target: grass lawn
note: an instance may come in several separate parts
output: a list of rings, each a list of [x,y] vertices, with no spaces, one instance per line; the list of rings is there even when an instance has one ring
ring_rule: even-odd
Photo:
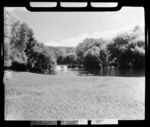
[[[55,75],[47,75],[35,74],[27,72],[12,72],[12,78],[8,80],[4,79],[5,97],[5,119],[24,120],[50,120],[54,119],[58,120],[69,119],[106,119],[136,120],[144,119],[145,111],[145,77],[134,78],[136,77],[113,77],[105,76],[107,77],[93,76],[89,76]]]

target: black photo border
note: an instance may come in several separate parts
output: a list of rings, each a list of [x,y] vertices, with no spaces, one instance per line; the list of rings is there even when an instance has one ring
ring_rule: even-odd
[[[0,88],[1,92],[0,98],[1,96],[1,104],[0,111],[1,121],[0,123],[4,125],[1,126],[30,126],[30,122],[32,121],[6,121],[4,118],[4,85],[3,80],[4,72],[3,74],[4,69],[3,67],[4,63],[3,52],[3,34],[4,36],[3,29],[3,21],[4,7],[26,7],[28,10],[33,11],[38,11],[38,12],[43,10],[44,11],[54,11],[56,12],[61,11],[65,12],[67,11],[71,12],[76,11],[88,11],[92,12],[101,11],[117,11],[121,9],[121,7],[125,6],[136,7],[143,7],[145,12],[144,17],[145,15],[145,47],[146,45],[145,54],[146,52],[145,59],[145,103],[145,119],[143,120],[120,120],[118,121],[118,125],[125,125],[123,126],[132,125],[141,125],[141,126],[145,125],[143,124],[148,125],[150,119],[149,110],[148,98],[149,90],[150,90],[149,87],[148,74],[149,70],[148,68],[149,62],[148,57],[149,59],[149,27],[150,21],[148,17],[149,17],[150,9],[148,1],[140,0],[141,1],[131,0],[19,0],[2,0],[0,6],[0,14],[1,22],[0,27],[1,49],[1,72],[0,70],[1,76],[1,83]],[[32,8],[29,6],[29,2],[57,2],[58,4],[58,6],[54,8],[42,8],[38,9],[36,8]],[[92,8],[89,3],[91,2],[119,2],[118,6],[115,8]],[[88,2],[88,6],[85,8],[64,8],[60,7],[60,2]],[[60,125],[60,121],[57,121],[58,125]],[[88,125],[90,125],[90,123],[92,122],[88,121]]]

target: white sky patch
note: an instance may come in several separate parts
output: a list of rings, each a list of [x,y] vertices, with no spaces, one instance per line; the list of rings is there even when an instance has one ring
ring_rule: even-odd
[[[77,45],[79,43],[83,41],[86,37],[90,37],[90,35],[88,34],[81,34],[83,35],[79,35],[79,36],[66,39],[63,39],[59,42],[54,41],[50,41],[45,43],[44,44],[48,46],[66,46],[71,47],[69,46],[73,47]]]
[[[51,41],[47,42],[43,42],[45,43],[41,42],[45,45],[48,46],[60,46],[60,43],[59,43],[55,41]]]
[[[29,11],[24,7],[4,7],[4,9],[5,9],[9,12],[11,13],[17,10],[18,11]]]
[[[117,15],[112,19],[115,21],[119,21],[121,19],[121,15]]]

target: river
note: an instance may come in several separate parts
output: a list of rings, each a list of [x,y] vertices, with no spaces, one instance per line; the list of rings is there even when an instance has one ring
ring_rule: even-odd
[[[67,76],[71,75],[74,76],[72,75],[81,76],[109,76],[124,77],[145,77],[145,69],[135,69],[137,70],[129,69],[120,70],[118,69],[111,69],[95,70],[86,70],[82,68],[81,70],[81,68],[75,69],[70,68],[66,70],[53,71],[55,72],[51,73],[53,75],[60,75],[64,76],[69,75]]]

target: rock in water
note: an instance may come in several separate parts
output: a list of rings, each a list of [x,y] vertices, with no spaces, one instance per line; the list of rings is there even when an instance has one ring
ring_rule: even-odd
[[[61,70],[62,69],[61,66],[56,66],[55,70]]]
[[[67,66],[63,66],[63,69],[66,70],[68,69]]]

